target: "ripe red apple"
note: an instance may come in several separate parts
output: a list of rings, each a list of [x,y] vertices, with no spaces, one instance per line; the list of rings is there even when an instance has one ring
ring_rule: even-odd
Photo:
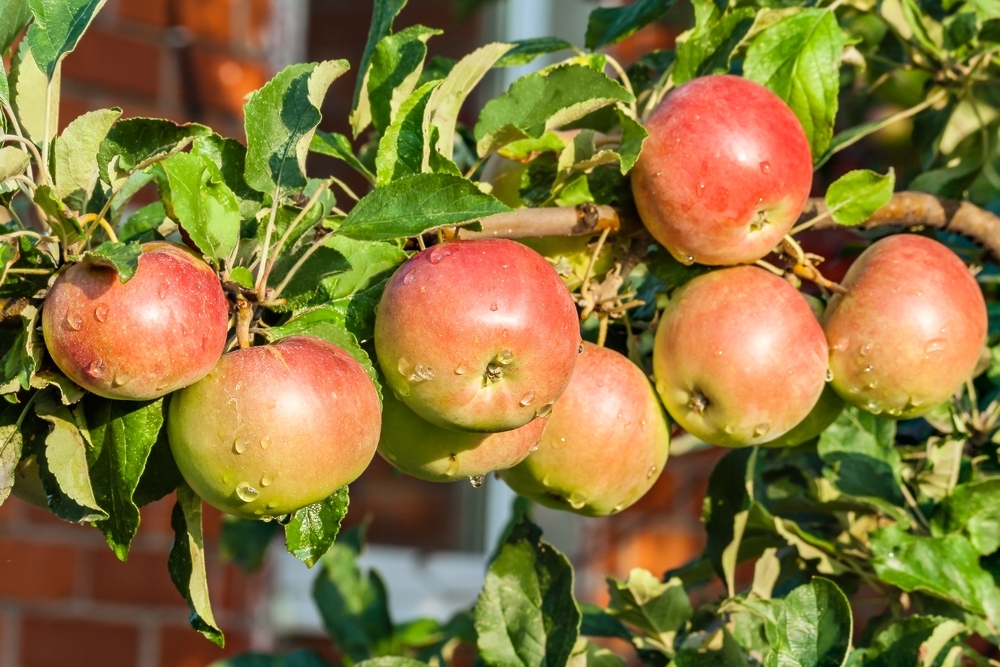
[[[881,239],[868,248],[850,268],[843,284],[849,292],[833,297],[825,314],[825,329],[830,348],[830,367],[833,374],[833,387],[851,404],[871,412],[897,418],[912,418],[926,413],[947,400],[972,374],[987,338],[987,316],[984,298],[977,282],[961,259],[941,243],[919,235],[901,234]]]
[[[731,75],[715,75],[692,80],[669,94],[648,119],[645,126],[649,136],[632,174],[632,187],[639,214],[652,235],[681,262],[720,265],[755,262],[770,252],[794,224],[808,198],[812,180],[812,162],[809,144],[797,117],[778,96],[755,82]]]
[[[224,350],[228,328],[228,303],[217,277],[209,266],[182,247],[163,242],[145,243],[134,277],[123,285],[114,269],[89,263],[73,264],[55,281],[45,301],[42,320],[45,344],[55,364],[71,379],[88,391],[112,399],[151,400],[196,382],[211,370]]]
[[[743,266],[724,269],[701,275],[680,288],[667,303],[657,330],[653,353],[656,387],[669,413],[685,430],[708,443],[733,447],[762,444],[782,436],[804,420],[819,400],[826,381],[828,349],[824,332],[804,297],[786,281],[760,268]]]
[[[419,253],[402,265],[387,284],[378,309],[375,327],[375,348],[388,385],[405,404],[424,419],[447,429],[476,432],[497,432],[515,429],[548,411],[569,380],[581,341],[576,308],[565,285],[545,259],[524,245],[505,239],[446,242]]]
[[[521,462],[538,443],[546,423],[545,419],[537,418],[517,429],[491,434],[459,432],[444,429],[422,419],[387,391],[383,401],[382,426],[378,452],[388,461],[402,472],[427,481],[448,482],[460,479],[475,479],[495,471],[509,468]]]
[[[238,350],[223,356],[206,378],[174,394],[170,401],[167,425],[170,447],[184,479],[203,500],[224,512],[248,518],[285,515],[307,505],[321,501],[342,486],[355,480],[371,462],[378,443],[381,419],[378,393],[364,369],[353,357],[332,343],[310,336],[292,336],[269,345]]]
[[[514,491],[543,505],[588,516],[603,516],[626,509],[644,495],[659,477],[668,456],[670,433],[665,414],[643,371],[620,353],[585,342],[584,351],[577,361],[568,387],[555,403],[537,449],[524,462],[499,474]]]

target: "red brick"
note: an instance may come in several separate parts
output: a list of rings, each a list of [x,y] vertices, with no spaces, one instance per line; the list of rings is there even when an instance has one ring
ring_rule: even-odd
[[[169,0],[119,0],[117,4],[118,14],[124,18],[160,27],[166,27],[170,26],[169,13]]]
[[[200,38],[223,43],[227,42],[230,38],[231,14],[235,0],[183,0],[179,4],[179,11],[181,23]]]
[[[63,94],[60,98],[59,111],[59,123],[60,131],[66,127],[72,121],[92,108],[88,100],[84,98],[76,96]]]
[[[41,544],[10,538],[0,538],[0,597],[44,599],[56,599],[69,597],[72,593],[75,567],[78,557],[77,551],[72,547],[60,545]]]
[[[617,548],[618,576],[627,576],[629,570],[636,567],[643,568],[658,574],[685,564],[691,560],[701,552],[705,541],[704,535],[686,530],[673,530],[667,527],[650,527],[649,529],[627,536]]]
[[[158,553],[133,550],[127,561],[121,562],[108,548],[90,553],[93,588],[91,594],[94,600],[148,606],[174,606],[185,607],[186,603],[172,583],[167,568],[167,552]]]
[[[77,48],[63,63],[63,80],[76,80],[113,90],[155,97],[159,91],[161,46],[133,39],[93,26],[82,38]]]
[[[85,527],[67,522],[60,519],[49,511],[26,504],[24,506],[24,514],[28,521],[34,524],[49,525],[64,527],[70,530],[85,530]]]
[[[194,69],[197,73],[197,89],[201,102],[207,106],[221,109],[235,116],[241,116],[245,97],[265,84],[270,77],[269,71],[264,64],[206,52],[195,48],[193,52]]]
[[[225,657],[245,652],[250,647],[247,636],[238,632],[226,632],[226,647],[222,650],[193,630],[184,628],[163,628],[160,637],[160,656],[159,667],[203,667]]]
[[[21,662],[22,667],[92,667],[96,665],[103,667],[134,667],[138,656],[138,630],[134,626],[101,623],[74,619],[54,619],[27,617],[22,621]]]
[[[152,535],[173,536],[173,530],[171,526],[171,519],[172,511],[175,501],[175,495],[170,493],[167,497],[141,508],[140,535]]]

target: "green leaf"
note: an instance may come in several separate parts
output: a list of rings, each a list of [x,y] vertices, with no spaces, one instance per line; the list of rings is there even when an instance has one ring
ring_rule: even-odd
[[[252,272],[246,267],[238,266],[233,269],[230,274],[229,279],[239,284],[246,289],[253,289],[255,284],[255,278]]]
[[[517,67],[527,65],[541,56],[573,48],[571,43],[563,39],[555,37],[540,37],[508,42],[514,47],[494,63],[494,67]]]
[[[202,525],[202,500],[184,483],[177,490],[177,499],[172,512],[171,525],[176,536],[168,558],[168,569],[174,585],[188,603],[190,612],[189,622],[192,628],[220,647],[224,647],[225,639],[214,618],[209,598]]]
[[[840,667],[844,663],[850,650],[853,627],[850,603],[845,595],[837,585],[828,579],[816,577],[810,582],[795,589],[784,599],[777,617],[776,632],[766,664],[770,666],[793,667]]]
[[[18,147],[9,145],[0,148],[0,184],[14,177],[25,173],[30,164],[30,154]]]
[[[178,125],[168,120],[144,118],[129,118],[118,121],[109,131],[98,152],[98,160],[101,180],[117,189],[121,187],[129,173],[186,148],[195,138],[211,135],[211,129],[203,125],[195,124]]]
[[[298,510],[292,516],[290,521],[285,527],[286,546],[289,553],[305,563],[309,568],[313,567],[334,543],[341,527],[341,523],[347,512],[349,503],[348,487],[344,486],[322,501]]]
[[[1000,594],[992,578],[979,564],[978,554],[966,537],[954,534],[939,538],[911,536],[896,524],[874,531],[871,535],[872,564],[880,580],[907,591],[918,590],[953,603],[969,611],[987,618],[995,628],[1000,617]]]
[[[629,5],[613,8],[600,7],[592,11],[588,20],[585,46],[590,49],[596,49],[622,41],[646,25],[655,21],[668,11],[673,4],[673,0],[637,0]]]
[[[10,106],[10,91],[5,61],[0,57],[0,104]],[[8,120],[0,120],[0,126],[5,126]],[[4,0],[0,0],[1,3]]]
[[[273,655],[257,653],[247,653],[212,663],[209,667],[334,667],[311,651],[305,650],[300,650],[284,655]]]
[[[22,455],[22,436],[17,422],[23,407],[9,405],[4,409],[0,410],[0,505],[2,505],[9,496],[15,480],[16,470]]]
[[[240,217],[244,220],[254,220],[263,203],[263,195],[250,187],[245,180],[246,147],[234,139],[226,138],[216,134],[208,136],[198,137],[194,141],[190,152],[213,162],[221,173],[224,182],[236,197],[239,203]]]
[[[459,225],[511,210],[491,196],[483,193],[471,182],[463,178],[447,174],[416,174],[393,182],[368,194],[352,209],[339,228],[338,233],[358,240],[384,240],[414,236],[442,227]]]
[[[54,190],[57,196],[81,212],[86,209],[85,205],[98,180],[99,172],[97,157],[101,144],[108,134],[112,126],[121,114],[121,109],[115,108],[88,112],[73,120],[54,142]]]
[[[425,112],[432,93],[440,85],[442,81],[431,81],[418,88],[400,107],[393,121],[379,142],[375,163],[377,175],[376,186],[382,186],[404,177],[422,173],[424,169],[425,159],[429,159],[430,147],[430,139],[429,124]]]
[[[143,252],[140,244],[136,242],[129,243],[113,242],[106,242],[92,250],[86,251],[83,255],[73,258],[80,261],[113,268],[117,271],[120,283],[124,284],[132,278],[137,270],[139,259]]]
[[[432,92],[425,111],[433,127],[437,128],[439,134],[435,149],[440,155],[450,161],[453,157],[455,133],[459,110],[472,90],[499,59],[513,48],[511,44],[499,43],[491,43],[477,49],[463,58],[456,64],[443,82]]]
[[[14,341],[0,359],[0,395],[13,393],[31,387],[31,380],[41,365],[44,348],[44,344],[39,334],[40,326],[40,315],[36,306],[28,305],[20,313],[20,328]]]
[[[482,660],[493,667],[565,667],[579,634],[581,615],[573,595],[573,569],[566,557],[541,540],[541,530],[525,517],[510,532],[488,570],[485,583],[475,607],[477,643]]]
[[[849,495],[878,498],[896,505],[903,503],[902,488],[902,462],[894,444],[896,421],[882,418],[849,406],[820,436],[817,452],[824,463],[824,476],[831,480],[841,492]]]
[[[370,24],[367,42],[361,58],[358,77],[352,104],[352,109],[357,109],[362,95],[365,89],[370,63],[379,42],[391,33],[394,20],[406,5],[407,0],[375,0],[372,19]]]
[[[155,240],[159,229],[168,219],[165,207],[162,201],[156,201],[141,208],[132,213],[118,231],[119,239],[125,243],[143,243]]]
[[[363,90],[356,107],[350,118],[354,136],[358,136],[370,123],[379,132],[384,132],[392,120],[400,104],[407,99],[417,85],[427,52],[426,44],[431,36],[438,35],[443,31],[415,25],[395,34],[386,36],[379,41],[373,53],[369,69],[365,73]]]
[[[335,234],[326,244],[337,251],[350,265],[351,269],[321,278],[318,282],[322,296],[327,300],[332,301],[347,298],[364,291],[386,278],[407,260],[407,254],[394,243],[360,241]]]
[[[133,501],[137,506],[142,507],[158,500],[171,493],[184,483],[182,476],[173,458],[166,433],[166,429],[161,429],[156,442],[153,446],[147,459],[146,466],[133,495]]]
[[[748,663],[739,646],[729,631],[724,627],[709,635],[701,635],[705,640],[701,643],[697,642],[698,635],[689,638],[673,660],[672,667],[747,667]]]
[[[64,56],[75,49],[78,42],[106,0],[27,0],[35,20],[28,29],[26,39],[40,68],[51,80],[58,64]]]
[[[313,596],[326,628],[340,650],[354,661],[359,662],[372,656],[377,645],[393,635],[393,625],[389,615],[387,595],[384,583],[379,575],[373,571],[366,576],[358,568],[356,560],[361,550],[356,529],[342,536],[321,559],[322,568],[314,581]]]
[[[246,572],[250,573],[258,570],[263,563],[267,550],[280,526],[279,522],[271,521],[248,520],[225,515],[221,526],[220,541],[220,552],[224,560],[238,565]]]
[[[108,518],[107,514],[100,506],[95,497],[89,473],[88,459],[91,453],[86,437],[78,422],[77,415],[54,399],[50,393],[40,394],[35,403],[35,411],[37,416],[51,425],[51,430],[45,439],[45,445],[39,455],[40,473],[46,492],[50,497],[49,506],[56,515],[67,521],[84,522],[100,521]]]
[[[610,650],[596,645],[581,637],[577,641],[567,663],[568,667],[625,667],[625,660]]]
[[[373,658],[357,663],[356,667],[426,667],[426,663],[410,658],[398,656],[385,656],[381,657]]]
[[[695,19],[695,26],[678,37],[673,75],[675,83],[679,85],[704,74],[725,73],[729,71],[729,60],[734,49],[748,33],[753,25],[755,13],[753,7],[741,7],[723,13],[713,0],[698,0],[694,3]]]
[[[621,171],[623,175],[629,172],[634,165],[638,158],[648,134],[641,124],[626,113],[620,107],[616,109],[622,130],[621,142],[618,151]]]
[[[11,61],[10,82],[10,101],[23,133],[38,146],[42,145],[47,137],[51,139],[58,131],[60,76],[61,68],[57,68],[50,82],[44,71],[40,69],[29,46],[29,41],[25,39],[21,41]],[[47,100],[51,84],[51,99]],[[46,128],[46,118],[49,122]],[[49,110],[46,115],[47,105]]]
[[[830,185],[825,196],[826,205],[833,220],[841,225],[854,226],[862,223],[872,216],[877,210],[891,201],[895,183],[895,174],[891,167],[885,176],[870,170],[854,170],[840,177]]]
[[[303,188],[306,184],[305,161],[314,132],[321,119],[320,107],[331,83],[350,68],[346,61],[326,61],[321,63],[299,64],[287,67],[251,96],[244,107],[247,142],[245,177],[248,184],[258,191],[269,194]]]
[[[822,156],[831,141],[840,88],[839,69],[845,39],[833,13],[824,9],[807,9],[787,17],[760,33],[749,47],[743,65],[744,76],[768,87],[786,102],[801,122],[811,147],[814,160]]]
[[[205,255],[220,260],[229,256],[239,241],[241,216],[239,203],[235,195],[226,184],[219,169],[214,162],[193,153],[177,153],[160,163],[169,181],[171,216]]]
[[[337,133],[328,133],[321,130],[317,130],[310,144],[309,151],[337,158],[351,166],[368,180],[374,182],[375,177],[370,171],[355,155],[349,139],[344,135]]]
[[[946,534],[964,532],[975,549],[982,555],[988,555],[1000,549],[1000,479],[993,478],[975,481],[957,486],[952,492],[937,508],[930,521],[933,536],[940,537]]]
[[[936,662],[938,657],[949,643],[968,634],[968,630],[959,622],[944,617],[915,615],[892,624],[876,636],[869,647],[863,650],[865,667],[894,667],[902,665],[931,665],[948,664]]]
[[[562,65],[546,71],[528,75],[515,81],[507,92],[484,105],[474,132],[479,155],[483,157],[512,142],[530,137],[539,138],[546,132],[578,120],[599,109],[618,103],[631,104],[635,98],[617,82],[586,65]]]
[[[27,0],[0,0],[0,55],[5,54],[31,19],[31,11]]]
[[[631,571],[625,583],[607,577],[610,600],[605,613],[634,627],[653,642],[656,648],[670,655],[674,654],[674,639],[693,614],[691,605],[680,579],[673,578],[664,583],[645,570],[636,568]]]
[[[96,523],[110,546],[121,561],[127,560],[129,547],[140,523],[139,511],[134,501],[134,494],[163,424],[163,400],[140,402],[109,400],[89,395],[84,404],[91,441],[100,454],[90,469],[90,476],[97,502],[108,514],[110,518]]]

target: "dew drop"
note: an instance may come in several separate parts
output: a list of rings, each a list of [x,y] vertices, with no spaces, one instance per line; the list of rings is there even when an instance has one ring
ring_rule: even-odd
[[[736,430],[734,426],[730,424],[727,424],[724,428],[725,432],[730,435],[734,434]]]
[[[692,265],[695,261],[693,256],[687,255],[680,260],[683,264],[688,265]]]
[[[875,379],[866,386],[870,389],[875,389],[878,387],[878,383]]]
[[[880,403],[876,401],[869,401],[866,406],[866,410],[876,415],[882,413],[883,409]]]
[[[834,350],[843,352],[847,350],[849,346],[849,338],[844,337],[837,340],[832,347]]]
[[[831,369],[827,369],[825,378],[827,382],[832,382],[834,378],[834,377],[833,373]]]
[[[169,290],[169,284],[163,282],[158,285],[157,292],[158,297],[162,300],[168,296]]]
[[[405,384],[397,390],[398,395],[402,397],[406,397],[410,395],[411,391],[409,385]]]
[[[231,485],[232,483],[232,477],[228,472],[223,474],[223,483],[227,485]]]
[[[277,502],[275,501],[271,501],[267,503],[267,508],[269,509],[273,509],[277,507]]]
[[[520,400],[520,405],[525,407],[529,405],[533,402],[535,394],[533,390],[529,390]]]
[[[66,324],[73,330],[78,331],[82,328],[83,318],[78,313],[68,312],[66,316]]]
[[[225,427],[220,427],[217,432],[220,439],[228,439],[229,433],[228,429],[224,428]]]
[[[869,365],[863,369],[863,372],[868,373],[872,372],[873,368],[873,366]]]
[[[490,306],[490,310],[495,312],[496,311],[498,310],[498,304],[494,302]]]
[[[482,487],[485,481],[485,475],[479,475],[470,478],[470,482],[473,488],[478,488]]]
[[[246,438],[240,438],[235,440],[233,446],[233,451],[237,454],[242,454],[247,451],[250,443]]]
[[[705,191],[706,185],[704,182],[700,183],[699,184],[697,192],[697,195],[699,198],[703,196]]]
[[[867,356],[870,352],[872,348],[872,344],[866,344],[860,348],[859,353],[862,356]]]
[[[640,423],[640,430],[643,431],[644,431],[646,426],[646,422],[645,420],[641,420]]]
[[[539,447],[537,444],[536,445],[532,447],[529,451],[531,453],[538,451]]]
[[[575,510],[581,509],[585,506],[586,502],[580,499],[570,498],[568,501],[571,507]]]
[[[268,409],[272,409],[276,408],[277,404],[277,400],[276,399],[272,397],[267,400],[266,405]]]
[[[408,285],[412,283],[415,278],[414,271],[411,271],[405,275],[402,281],[404,285]]]
[[[264,473],[260,481],[261,487],[266,487],[272,484],[274,480],[274,474],[269,472],[268,473]]]
[[[504,339],[507,339],[508,335],[508,331],[505,327],[505,329],[503,329],[501,333],[501,337]]]
[[[450,454],[448,466],[445,474],[449,477],[455,477],[459,473],[460,465],[455,454]]]
[[[924,350],[926,355],[936,352],[940,352],[945,350],[947,346],[947,341],[944,339],[938,338],[930,341],[926,344]]]
[[[94,315],[97,320],[102,323],[106,322],[108,317],[109,311],[109,307],[105,304],[101,303],[95,308]]]
[[[404,377],[409,378],[413,373],[413,368],[405,357],[399,359],[397,365],[397,369],[400,374]]]
[[[766,161],[762,161],[759,165],[761,172],[766,175],[770,174],[771,168],[770,164]]]
[[[754,436],[762,436],[768,433],[770,429],[770,424],[766,422],[760,424],[755,427],[754,432]]]
[[[553,441],[552,444],[553,449],[561,449],[564,444],[565,446],[566,438],[561,436],[557,441]]]
[[[440,263],[445,258],[454,254],[454,249],[450,247],[445,247],[439,246],[434,248],[429,255],[429,260],[431,264],[436,265]]]
[[[261,449],[266,450],[271,446],[271,438],[268,436],[262,436],[259,442]]]
[[[90,363],[86,369],[86,373],[93,378],[98,379],[103,377],[105,372],[105,367],[104,362],[100,359],[95,359]]]
[[[236,488],[236,494],[243,502],[251,502],[259,497],[259,491],[246,482],[240,482]]]
[[[536,417],[544,419],[551,417],[554,403],[549,402],[540,407],[536,412]]]
[[[657,470],[657,466],[654,465],[650,467],[650,468],[647,472],[647,479],[651,478],[656,474]]]
[[[464,363],[460,363],[455,369],[455,371],[454,371],[456,375],[462,375],[466,374],[468,370]]]
[[[512,363],[514,356],[512,350],[508,349],[504,349],[498,354],[496,358],[498,362],[502,365],[508,365]]]
[[[114,387],[120,387],[126,385],[132,379],[131,376],[124,372],[119,371],[115,375],[112,383]]]

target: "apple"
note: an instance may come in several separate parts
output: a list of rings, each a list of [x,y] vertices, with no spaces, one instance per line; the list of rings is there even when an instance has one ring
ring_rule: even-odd
[[[375,348],[389,387],[405,404],[426,421],[451,430],[491,433],[516,429],[549,410],[567,384],[581,344],[576,308],[568,289],[545,259],[524,245],[505,239],[445,242],[412,256],[389,280],[378,307],[375,325]]]
[[[805,298],[782,278],[757,267],[742,266],[716,270],[695,278],[674,293],[662,314],[654,340],[653,363],[657,389],[670,415],[689,433],[710,444],[735,447],[761,444],[779,438],[805,419],[819,399],[826,383],[828,350],[823,330]]]
[[[731,75],[713,75],[692,80],[670,93],[648,118],[645,127],[649,134],[632,174],[632,189],[640,216],[652,235],[681,262],[714,265],[751,263],[767,255],[789,231],[800,214],[809,195],[812,179],[812,159],[808,141],[796,116],[777,95],[757,83]]]
[[[828,382],[817,403],[804,420],[782,436],[770,441],[761,443],[762,446],[775,448],[790,447],[796,446],[817,437],[839,417],[846,404]]]
[[[545,506],[589,516],[603,516],[618,512],[632,505],[652,487],[661,473],[668,456],[670,433],[665,414],[648,379],[639,367],[617,352],[585,342],[568,387],[555,403],[537,449],[518,465],[498,474],[514,491]]]
[[[312,336],[290,336],[270,345],[242,349],[224,355],[207,377],[171,396],[166,426],[171,450],[184,479],[203,500],[222,511],[245,518],[282,516],[326,498],[340,487],[355,480],[365,470],[375,453],[380,433],[380,402],[375,386],[360,363],[336,345]]]
[[[135,275],[123,285],[115,269],[87,262],[71,265],[53,284],[46,297],[42,318],[44,339],[51,358],[64,374],[88,391],[111,399],[152,400],[198,381],[214,367],[225,347],[230,309],[218,278],[207,264],[182,247],[162,241],[144,244]]]
[[[832,299],[824,316],[824,326],[830,347],[830,366],[835,390],[849,403],[872,413],[905,419],[921,416],[947,400],[974,373],[987,337],[987,313],[984,299],[977,282],[963,261],[942,243],[913,233],[886,237],[871,245],[850,268],[842,285],[849,291]]]
[[[546,423],[545,419],[537,418],[517,429],[491,434],[459,432],[444,429],[422,419],[387,391],[383,401],[382,425],[378,451],[385,459],[402,472],[427,481],[448,482],[460,479],[476,479],[495,471],[509,468],[521,462],[538,443]]]

